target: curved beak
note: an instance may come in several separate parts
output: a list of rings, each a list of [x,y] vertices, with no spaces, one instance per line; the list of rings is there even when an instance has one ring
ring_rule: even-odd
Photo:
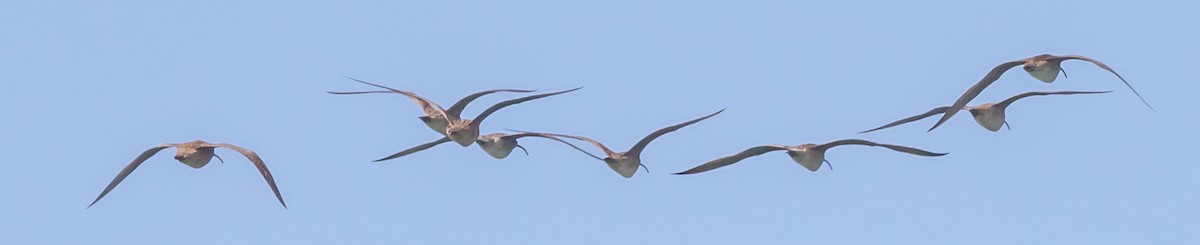
[[[516,144],[516,147],[521,149],[527,156],[529,155],[528,151],[523,147],[518,144],[517,146]]]

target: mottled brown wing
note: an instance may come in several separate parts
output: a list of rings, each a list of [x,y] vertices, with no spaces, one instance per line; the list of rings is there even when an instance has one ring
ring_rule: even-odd
[[[995,105],[999,106],[1006,107],[1010,105],[1014,102],[1023,98],[1032,96],[1055,95],[1083,94],[1093,94],[1108,93],[1113,91],[1035,91],[1031,92],[1027,92],[1015,95],[1000,102]]]
[[[945,106],[943,107],[938,107],[931,110],[922,114],[917,115],[902,119],[876,128],[860,132],[858,133],[865,133],[879,130],[903,124],[919,120],[938,114],[944,113],[950,107]]]
[[[437,145],[451,141],[448,137],[443,137],[439,139],[431,142],[416,146],[410,148],[381,159],[375,160],[372,162],[377,162],[389,160],[401,157],[417,152],[430,148]]]
[[[481,125],[482,121],[495,112],[505,107],[536,99],[542,98],[574,91],[584,88],[580,87],[578,88],[550,93],[541,94],[529,96],[524,97],[516,99],[508,100],[495,104],[479,114],[479,115],[472,119],[471,126],[477,128]]]
[[[243,155],[254,164],[264,178],[278,200],[286,209],[287,206],[283,199],[274,179],[268,168],[258,154],[253,151],[235,145],[222,143],[220,144],[213,144],[205,146],[207,147],[219,147],[233,150]]]
[[[927,131],[931,131],[945,122],[960,110],[966,106],[966,104],[976,97],[988,86],[997,80],[1008,70],[1015,66],[1025,64],[1025,59],[1003,63],[995,67],[978,82],[973,85],[958,98],[947,110],[935,125]]]
[[[114,178],[92,203],[88,206],[89,208],[110,192],[124,179],[146,160],[165,148],[174,147],[176,144],[162,144],[146,150],[137,157],[119,172]]]
[[[719,158],[705,163],[688,170],[674,174],[692,174],[704,172],[736,163],[746,158],[763,154],[768,152],[782,150],[787,150],[787,146],[777,145],[768,145],[764,146],[760,146],[747,149],[736,154]]]
[[[461,114],[465,107],[474,100],[482,96],[493,93],[500,92],[509,92],[524,93],[533,92],[536,90],[528,90],[506,89],[496,89],[492,90],[487,90],[471,94],[459,100],[448,109],[447,108],[446,113],[455,117],[456,118],[461,118]]]
[[[658,130],[648,135],[635,144],[626,154],[634,156],[640,156],[640,152],[642,152],[645,147],[647,147],[650,142],[659,137],[667,133],[675,131],[681,128],[698,122],[703,120],[714,116],[724,111],[725,109],[716,112],[703,117],[702,117],[678,124],[664,128]]]
[[[1149,105],[1139,93],[1119,74],[1105,64],[1099,61],[1084,56],[1078,55],[1065,55],[1061,56],[1054,56],[1049,60],[1057,60],[1061,61],[1074,59],[1087,61],[1093,63],[1101,68],[1106,70],[1117,76],[1122,82],[1126,84],[1129,89],[1149,108],[1153,110],[1153,107]]]
[[[813,147],[820,150],[827,150],[830,148],[842,145],[849,145],[853,144],[857,145],[876,146],[884,147],[892,150],[916,155],[927,156],[941,156],[949,153],[935,153],[919,149],[909,147],[886,144],[882,144],[864,140],[854,139],[847,139],[844,140],[835,141]]]
[[[539,137],[549,139],[560,142],[569,146],[589,156],[598,160],[604,160],[602,158],[590,153],[571,143],[561,139],[552,134],[540,133],[529,132],[521,133],[503,136],[503,137],[517,139],[525,137]]]

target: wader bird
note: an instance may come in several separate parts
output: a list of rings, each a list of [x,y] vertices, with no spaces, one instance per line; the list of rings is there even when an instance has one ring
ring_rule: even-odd
[[[639,167],[646,167],[641,163],[640,154],[649,143],[655,139],[665,134],[679,129],[716,115],[724,111],[724,109],[706,116],[657,130],[646,136],[638,142],[626,152],[614,152],[600,142],[586,137],[561,134],[548,134],[554,136],[565,137],[588,142],[601,149],[605,153],[606,158],[601,159],[613,170],[623,177],[630,178],[634,175]]]
[[[476,140],[476,144],[488,154],[497,159],[501,159],[506,158],[515,148],[519,148],[529,156],[528,150],[518,144],[517,139],[525,137],[539,137],[549,139],[563,143],[598,160],[602,159],[576,146],[553,135],[540,133],[526,132],[525,133],[511,134],[497,133],[482,135]],[[451,141],[448,137],[443,137],[437,140],[410,148],[381,159],[373,161],[376,162],[388,160],[404,156],[442,144]]]
[[[445,134],[448,122],[444,116],[436,111],[442,107],[431,101],[424,99],[419,100],[413,99],[417,104],[421,108],[425,115],[419,117],[427,126],[440,134]],[[465,107],[474,100],[485,95],[498,92],[510,92],[523,93],[534,92],[535,90],[498,89],[477,92],[469,95],[459,100],[448,109],[444,111],[446,115],[456,118],[460,116]],[[397,93],[394,89],[387,91],[372,91],[350,92],[329,92],[327,93],[340,95],[351,94],[382,93]],[[361,83],[372,84],[356,79],[347,77]]]
[[[753,147],[733,155],[720,158],[713,160],[688,170],[675,174],[693,174],[708,171],[735,163],[749,157],[760,155],[771,151],[786,150],[788,155],[797,163],[803,166],[810,171],[814,172],[818,170],[823,162],[828,163],[825,159],[825,154],[828,149],[836,146],[858,144],[856,145],[879,146],[901,152],[923,156],[941,156],[949,153],[934,153],[910,147],[876,143],[868,141],[855,139],[846,139],[819,145],[813,144],[805,144],[797,146],[772,145]]]
[[[521,103],[527,101],[574,91],[583,87],[556,92],[534,95],[500,102],[488,108],[473,119],[463,119],[457,116],[449,113],[427,99],[416,95],[410,92],[398,90],[388,87],[363,81],[355,80],[359,82],[405,95],[419,104],[427,114],[435,115],[439,115],[447,119],[448,123],[443,134],[451,140],[464,147],[471,145],[480,136],[480,124],[489,116],[493,113],[505,107]]]
[[[175,159],[184,164],[197,169],[205,166],[215,155],[223,164],[223,159],[216,155],[214,151],[217,147],[231,149],[242,154],[254,164],[262,175],[281,204],[287,208],[272,176],[265,164],[257,154],[253,151],[229,144],[216,144],[198,140],[189,142],[176,144],[164,144],[156,146],[147,150],[142,153],[130,163],[121,171],[89,206],[89,208],[111,191],[123,180],[141,164],[161,150],[172,147],[176,147]]]
[[[978,82],[961,95],[959,99],[950,106],[946,112],[933,127],[928,130],[931,131],[942,124],[955,114],[974,98],[980,94],[985,88],[998,79],[1009,69],[1019,65],[1023,65],[1023,69],[1032,76],[1045,83],[1052,83],[1056,78],[1060,70],[1064,72],[1064,76],[1066,76],[1065,72],[1061,67],[1062,61],[1077,59],[1091,62],[1103,69],[1109,71],[1115,75],[1131,89],[1140,100],[1149,108],[1153,109],[1131,85],[1122,77],[1116,72],[1105,64],[1090,58],[1078,55],[1069,55],[1059,56],[1043,54],[1028,58],[1003,63],[995,67]]]
[[[1058,91],[1054,92],[1028,92],[1016,95],[997,103],[987,103],[972,107],[970,106],[963,108],[963,110],[968,110],[973,116],[977,123],[986,129],[994,132],[999,130],[1002,125],[1007,126],[1005,115],[1005,109],[1014,102],[1020,99],[1031,96],[1054,95],[1085,94],[1095,94],[1113,92],[1111,91],[1096,91],[1092,92],[1086,91]],[[923,114],[918,115],[902,119],[873,129],[860,132],[858,133],[865,133],[887,128],[926,118],[937,114],[944,113],[951,107],[944,106],[935,108]]]

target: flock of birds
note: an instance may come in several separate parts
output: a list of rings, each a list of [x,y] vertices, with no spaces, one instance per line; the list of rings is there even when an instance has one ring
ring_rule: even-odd
[[[624,178],[630,178],[641,168],[646,169],[640,158],[644,149],[656,138],[717,115],[724,110],[654,131],[640,140],[627,151],[615,152],[600,142],[585,136],[512,130],[514,134],[498,133],[480,135],[480,125],[487,117],[503,108],[528,101],[571,92],[581,88],[534,95],[503,101],[488,108],[472,119],[464,119],[461,114],[467,105],[476,99],[489,94],[502,92],[515,93],[530,93],[534,90],[501,89],[487,90],[471,94],[459,100],[448,109],[414,93],[350,78],[361,83],[384,89],[379,91],[343,92],[328,92],[341,95],[350,94],[392,93],[406,96],[418,105],[425,114],[418,119],[443,137],[431,142],[412,147],[375,161],[384,161],[406,156],[448,142],[453,142],[465,148],[475,143],[489,155],[498,159],[506,158],[517,148],[528,154],[524,147],[518,144],[517,139],[529,137],[542,138],[560,142],[604,163]],[[968,110],[979,125],[990,131],[998,131],[1002,126],[1006,126],[1005,109],[1017,100],[1032,96],[1110,93],[1112,91],[1038,91],[1019,94],[997,103],[985,103],[978,106],[965,106],[1012,67],[1023,65],[1023,69],[1034,78],[1046,83],[1053,83],[1061,71],[1067,77],[1060,64],[1067,60],[1081,60],[1090,62],[1116,75],[1148,108],[1153,109],[1127,81],[1108,66],[1094,59],[1077,55],[1066,55],[1060,56],[1043,54],[1028,58],[1003,63],[994,68],[965,92],[950,106],[938,107],[922,114],[898,120],[876,128],[860,132],[865,133],[892,127],[940,114],[941,118],[929,131],[935,129],[961,110]],[[829,163],[825,158],[826,151],[837,146],[850,145],[877,146],[909,154],[932,157],[946,155],[910,147],[879,143],[857,139],[844,139],[821,144],[804,144],[795,146],[769,145],[752,147],[735,154],[716,159],[676,174],[694,174],[708,171],[736,163],[744,159],[774,151],[784,151],[796,162],[810,171],[816,172],[824,163]],[[258,154],[253,151],[230,144],[217,144],[198,140],[184,143],[158,145],[143,152],[124,168],[117,175],[88,207],[93,205],[109,193],[142,163],[163,149],[174,147],[176,151],[174,159],[193,168],[203,168],[214,157],[224,162],[215,152],[215,148],[225,148],[233,150],[243,155],[256,166],[281,204],[287,207],[269,170]],[[597,156],[563,139],[564,138],[587,142],[603,151],[604,157]]]

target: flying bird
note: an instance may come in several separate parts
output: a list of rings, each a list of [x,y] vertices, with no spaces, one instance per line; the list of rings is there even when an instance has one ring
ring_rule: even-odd
[[[999,130],[1002,125],[1007,125],[1005,117],[1005,109],[1014,102],[1020,99],[1032,96],[1055,95],[1086,94],[1096,94],[1112,92],[1113,91],[1056,91],[1054,92],[1027,92],[1016,95],[997,103],[985,103],[978,106],[972,106],[964,107],[963,110],[968,110],[973,116],[977,123],[986,129],[994,132]],[[925,113],[918,115],[906,118],[872,129],[860,132],[858,133],[865,133],[883,129],[915,121],[920,120],[938,114],[944,113],[951,107],[947,106],[935,108]]]
[[[635,174],[639,167],[646,167],[641,163],[640,154],[649,143],[655,139],[667,133],[672,132],[684,127],[698,122],[716,115],[724,111],[724,109],[719,111],[702,117],[654,131],[639,141],[627,151],[623,152],[614,152],[600,142],[587,137],[561,134],[548,134],[554,136],[570,138],[591,143],[597,147],[605,153],[606,157],[602,159],[609,167],[623,177],[630,178]],[[526,131],[517,131],[521,133]]]
[[[1059,72],[1064,70],[1060,67],[1062,62],[1068,60],[1081,60],[1088,61],[1110,72],[1115,75],[1130,88],[1130,89],[1148,108],[1153,109],[1131,85],[1120,75],[1102,62],[1084,56],[1076,55],[1067,55],[1059,56],[1047,54],[1043,54],[1024,59],[1003,63],[995,67],[978,82],[972,86],[959,97],[957,101],[953,103],[935,125],[928,130],[931,131],[941,125],[960,110],[965,107],[967,103],[980,94],[985,88],[998,79],[1009,69],[1019,65],[1023,65],[1023,69],[1029,74],[1039,80],[1046,83],[1052,83],[1056,78]]]
[[[886,144],[881,144],[863,140],[855,139],[846,139],[819,145],[815,144],[805,144],[796,146],[774,145],[761,146],[750,148],[736,154],[716,159],[693,168],[676,174],[693,174],[711,170],[733,164],[749,157],[760,155],[769,152],[781,150],[786,150],[792,160],[803,166],[810,171],[814,172],[818,170],[823,163],[829,163],[825,158],[825,154],[828,149],[838,146],[845,145],[855,145],[878,146],[884,147],[892,150],[922,156],[941,156],[949,153],[934,153],[919,149],[902,146]]]
[[[473,119],[463,119],[456,115],[452,115],[445,110],[428,100],[424,98],[407,91],[398,90],[388,87],[359,80],[355,80],[358,82],[385,89],[393,92],[402,94],[407,96],[422,107],[426,114],[437,115],[447,119],[447,125],[444,130],[443,134],[456,143],[464,147],[473,144],[480,134],[480,125],[488,116],[505,107],[521,103],[527,101],[574,91],[583,87],[556,92],[534,95],[500,102],[486,109]]]
[[[514,149],[519,148],[527,155],[529,154],[525,148],[518,144],[517,139],[528,137],[537,137],[549,139],[563,143],[600,161],[600,158],[574,145],[555,136],[549,134],[528,132],[513,134],[495,133],[480,136],[475,143],[488,154],[497,159],[505,159]],[[381,159],[375,160],[374,162],[389,160],[401,157],[451,141],[448,137],[443,137],[437,140],[410,148]]]
[[[440,134],[445,134],[448,123],[447,119],[436,111],[441,108],[438,104],[426,99],[414,100],[424,113],[424,116],[417,117],[427,125],[427,126]],[[447,115],[458,119],[467,105],[482,96],[499,92],[507,92],[524,93],[533,92],[536,90],[500,89],[494,89],[492,90],[485,90],[471,94],[459,100],[448,109],[443,111]],[[399,93],[395,90],[387,91],[370,91],[348,92],[328,92],[326,93],[343,95],[350,94],[385,93]],[[374,85],[357,79],[346,77],[352,80],[367,84]]]
[[[270,187],[281,204],[287,208],[272,176],[267,167],[260,157],[253,151],[237,146],[230,144],[216,144],[197,140],[194,141],[176,144],[164,144],[153,147],[143,152],[123,169],[118,174],[88,207],[92,206],[111,191],[135,169],[145,161],[160,151],[167,148],[176,147],[176,153],[174,158],[180,162],[193,168],[201,168],[208,164],[211,159],[215,156],[223,163],[222,159],[214,153],[215,148],[225,148],[233,150],[243,155],[255,165]]]

